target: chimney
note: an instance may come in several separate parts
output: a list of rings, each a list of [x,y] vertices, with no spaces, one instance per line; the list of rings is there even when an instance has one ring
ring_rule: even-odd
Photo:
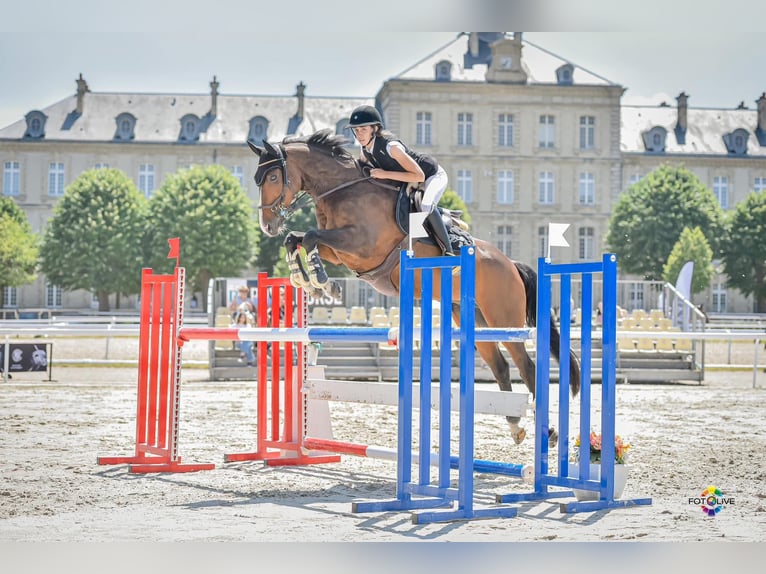
[[[477,32],[471,32],[469,35],[469,52],[472,57],[476,58],[479,54],[479,40]]]
[[[685,136],[687,129],[687,124],[688,96],[685,92],[681,92],[677,98],[677,122],[674,130],[676,136],[677,142],[681,145],[685,144]]]
[[[210,84],[211,92],[211,106],[210,115],[216,118],[217,114],[217,104],[218,90],[219,84],[217,81],[216,76],[214,76],[213,80]]]
[[[296,88],[296,95],[298,99],[298,108],[296,113],[296,117],[302,119],[304,116],[304,102],[305,84],[301,81]]]
[[[76,112],[79,116],[83,113],[84,105],[84,99],[85,93],[90,91],[88,87],[87,83],[83,78],[81,72],[79,77],[76,81],[77,87],[77,97]]]
[[[766,147],[766,93],[765,91],[757,101],[756,99],[757,107],[757,121],[756,134],[760,145]]]

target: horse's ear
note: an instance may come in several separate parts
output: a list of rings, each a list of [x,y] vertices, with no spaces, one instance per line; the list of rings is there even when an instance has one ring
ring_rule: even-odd
[[[256,155],[261,156],[261,155],[264,151],[265,150],[261,148],[254,144],[253,140],[247,140],[247,143],[250,148]]]
[[[265,141],[263,142],[265,151],[270,155],[276,156],[277,157],[281,157],[281,152],[273,146],[267,141],[263,140]]]

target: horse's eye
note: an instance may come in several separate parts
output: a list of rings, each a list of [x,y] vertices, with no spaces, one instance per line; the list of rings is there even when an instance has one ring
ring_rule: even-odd
[[[278,180],[277,174],[273,173],[269,175],[269,181],[272,183],[276,183]]]

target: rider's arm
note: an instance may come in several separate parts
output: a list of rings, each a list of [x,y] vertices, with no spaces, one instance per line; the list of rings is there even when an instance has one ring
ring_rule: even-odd
[[[425,181],[425,177],[424,173],[420,167],[410,155],[406,153],[403,147],[399,145],[390,145],[388,150],[390,156],[398,162],[405,171],[388,171],[380,169],[375,169],[371,170],[370,175],[375,178],[380,179],[387,179],[404,182],[416,183]]]

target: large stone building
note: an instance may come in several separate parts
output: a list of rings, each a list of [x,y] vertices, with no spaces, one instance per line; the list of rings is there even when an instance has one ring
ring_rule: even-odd
[[[523,39],[521,33],[465,33],[384,83],[374,99],[388,128],[418,150],[433,153],[448,172],[451,187],[465,200],[473,218],[473,233],[496,243],[510,257],[531,262],[547,251],[547,223],[570,223],[570,248],[555,248],[556,260],[569,261],[598,258],[603,250],[609,217],[622,190],[663,163],[681,164],[693,171],[715,193],[724,208],[731,209],[751,191],[766,187],[766,96],[759,97],[755,111],[743,105],[730,110],[689,108],[687,94],[680,94],[676,106],[637,107],[620,105],[624,88]],[[326,126],[343,133],[350,109],[373,99],[305,97],[302,83],[293,97],[220,95],[214,78],[209,94],[121,94],[90,92],[84,79],[79,78],[75,95],[42,110],[31,110],[24,119],[0,130],[0,164],[4,165],[3,194],[16,198],[37,231],[42,231],[63,188],[86,169],[101,165],[117,166],[131,176],[141,190],[149,196],[167,174],[194,163],[221,163],[238,175],[255,204],[258,192],[251,179],[256,160],[244,144],[246,138],[277,140],[289,134],[307,134]],[[90,305],[90,294],[62,293],[41,278],[33,286],[6,291],[6,303],[23,307],[60,305],[77,307]],[[725,287],[724,276],[718,276],[708,291],[694,298],[712,311],[751,312],[753,300]]]

